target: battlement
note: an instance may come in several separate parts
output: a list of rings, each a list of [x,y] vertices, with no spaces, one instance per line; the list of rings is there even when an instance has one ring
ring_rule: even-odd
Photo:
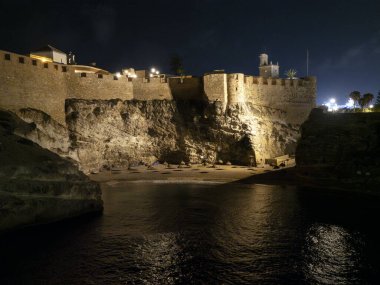
[[[308,115],[311,109],[315,107],[316,93],[316,78],[312,77],[293,79],[269,78],[258,76],[245,75],[241,73],[234,73],[230,74],[222,73],[215,73],[213,74],[207,74],[203,77],[205,97],[210,101],[222,101],[225,109],[229,104],[244,103],[249,102],[257,105],[286,111],[288,114],[289,122],[302,122]]]
[[[230,74],[218,72],[206,74],[202,77],[183,77],[161,78],[157,77],[149,78],[142,77],[129,79],[126,75],[118,76],[104,72],[94,74],[94,70],[104,71],[93,67],[61,64],[43,61],[18,54],[0,50],[0,107],[17,110],[21,108],[29,107],[41,110],[51,115],[61,123],[65,123],[64,103],[67,98],[89,99],[153,100],[196,100],[219,101],[223,103],[224,109],[230,104],[247,102],[262,106],[279,109],[298,114],[303,110],[308,113],[315,104],[316,90],[316,79],[312,77],[293,79],[285,79],[246,75],[242,73],[234,73]]]
[[[22,55],[1,50],[0,51],[0,62],[1,64],[16,65],[21,68],[26,66],[26,68],[31,67],[37,70],[41,69],[47,72],[51,71],[54,72],[67,72],[72,71],[69,66],[61,64],[50,62],[43,62],[37,59],[30,58],[29,56]]]

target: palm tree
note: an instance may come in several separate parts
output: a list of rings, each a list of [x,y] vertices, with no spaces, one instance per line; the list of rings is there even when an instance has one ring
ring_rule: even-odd
[[[361,95],[359,91],[354,91],[350,93],[349,98],[351,98],[354,102],[354,111],[356,108],[356,103],[359,103],[360,106],[359,99],[360,101]]]
[[[358,103],[362,110],[362,112],[366,104],[366,99],[365,101],[364,97],[360,97],[358,101]]]
[[[185,74],[185,71],[183,67],[183,63],[182,59],[179,55],[175,54],[171,57],[170,62],[170,68],[171,70],[175,75],[182,76]]]
[[[290,79],[295,79],[296,77],[297,71],[294,69],[289,69],[289,70],[285,72],[285,75]]]
[[[370,93],[367,93],[363,95],[364,103],[365,101],[365,106],[368,107],[370,103],[371,103],[374,98],[374,95]]]

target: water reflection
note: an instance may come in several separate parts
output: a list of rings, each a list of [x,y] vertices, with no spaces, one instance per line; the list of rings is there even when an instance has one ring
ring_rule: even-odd
[[[295,187],[231,184],[214,186],[206,185],[190,185],[130,184],[122,182],[103,187],[105,208],[103,217],[75,224],[68,221],[65,226],[46,227],[7,239],[0,240],[0,261],[6,260],[0,267],[0,284],[29,284],[28,279],[36,284],[209,284],[377,284],[372,280],[378,280],[380,259],[380,236],[375,231],[379,209],[379,201],[369,201],[361,199],[323,194],[319,192],[301,191]]]
[[[305,249],[304,253],[305,257],[305,269],[306,279],[315,284],[352,284],[359,281],[359,274],[361,267],[361,249],[363,245],[359,233],[351,233],[342,227],[334,225],[318,224],[313,224],[307,232]]]

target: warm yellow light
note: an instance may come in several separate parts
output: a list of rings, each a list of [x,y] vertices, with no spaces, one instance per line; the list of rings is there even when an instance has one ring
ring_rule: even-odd
[[[31,54],[30,56],[31,58],[39,60],[45,63],[46,62],[53,62],[51,58],[46,57],[42,56],[38,56],[38,55]]]

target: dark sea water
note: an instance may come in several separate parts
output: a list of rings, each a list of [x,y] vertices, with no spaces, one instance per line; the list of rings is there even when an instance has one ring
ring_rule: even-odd
[[[129,183],[123,182],[102,187],[105,207],[103,216],[88,217],[19,232],[0,238],[0,284],[225,284],[380,284],[380,236],[379,232],[380,204],[378,199],[347,193],[278,186],[232,184],[218,185],[180,184]]]

